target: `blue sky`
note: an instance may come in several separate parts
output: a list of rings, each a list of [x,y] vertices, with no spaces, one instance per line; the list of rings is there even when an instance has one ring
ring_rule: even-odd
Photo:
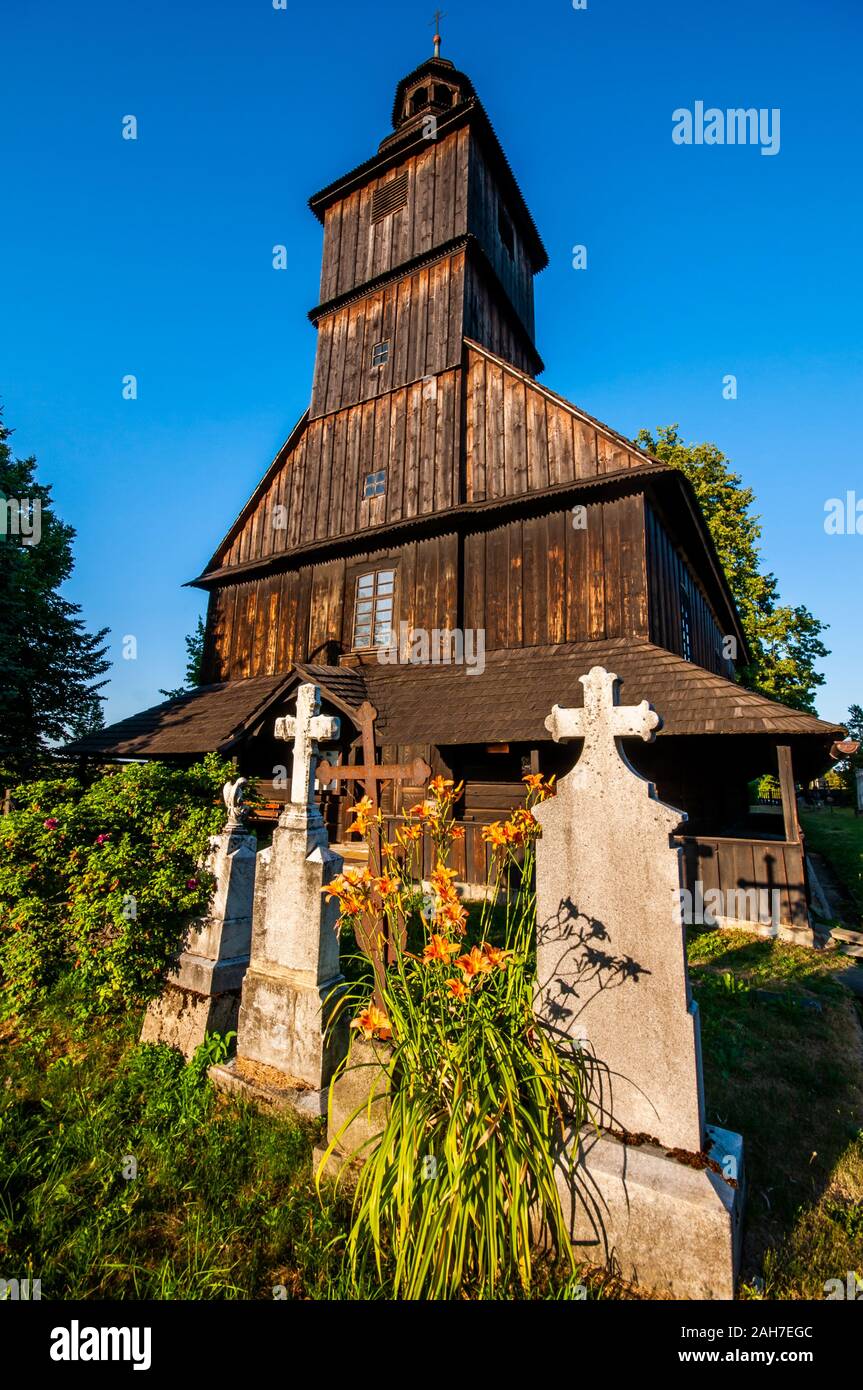
[[[158,701],[158,688],[181,682],[185,636],[204,607],[204,594],[181,587],[206,561],[309,400],[315,335],[305,316],[318,299],[321,229],[307,208],[308,196],[373,153],[387,132],[395,82],[431,52],[433,7],[391,0],[373,6],[239,0],[70,5],[53,0],[20,0],[6,11],[0,108],[5,204],[0,231],[0,396],[18,455],[36,454],[62,515],[77,528],[76,571],[68,587],[91,628],[112,628],[109,721]],[[537,283],[537,335],[549,385],[622,432],[677,420],[686,438],[717,442],[757,493],[766,557],[787,603],[803,602],[831,626],[820,713],[836,719],[862,698],[860,612],[863,536],[827,536],[823,527],[825,499],[863,490],[859,420],[861,389],[861,218],[859,67],[863,22],[858,0],[728,0],[724,4],[593,0],[576,12],[571,1],[448,0],[443,53],[469,73],[497,129],[551,256]],[[773,158],[753,147],[677,146],[671,140],[672,112],[701,100],[706,106],[780,108],[781,148]],[[271,268],[275,243],[288,246],[288,271]],[[572,269],[571,247],[588,246],[588,270]],[[138,400],[122,400],[122,377],[138,378]],[[121,139],[123,116],[138,120],[138,140]],[[137,637],[137,661],[121,658],[125,635]],[[738,399],[722,399],[725,375],[738,378]]]

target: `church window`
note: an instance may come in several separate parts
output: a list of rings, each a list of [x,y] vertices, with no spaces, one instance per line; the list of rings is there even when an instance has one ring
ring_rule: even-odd
[[[500,238],[506,249],[507,255],[511,256],[515,256],[515,238],[513,235],[512,224],[507,216],[502,203],[498,203],[497,208],[497,228],[500,233]]]
[[[692,652],[692,615],[689,597],[685,590],[681,586],[680,593],[681,633],[681,654],[686,661],[692,661],[693,657]]]
[[[395,570],[389,569],[361,574],[357,580],[353,633],[353,648],[357,650],[389,647],[392,641]]]
[[[437,83],[433,88],[435,104],[442,106],[451,106],[453,101],[453,93],[451,89],[446,86]]]
[[[386,478],[386,470],[382,469],[366,474],[364,482],[363,498],[371,498],[381,495],[385,492]]]
[[[371,363],[372,367],[384,366],[388,362],[389,356],[389,340],[377,343],[373,346],[372,351]]]
[[[411,95],[411,113],[415,114],[423,107],[428,104],[428,89],[425,87],[420,87]]]

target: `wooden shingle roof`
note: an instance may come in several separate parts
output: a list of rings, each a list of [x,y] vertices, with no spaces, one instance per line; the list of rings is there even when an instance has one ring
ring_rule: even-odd
[[[497,742],[546,742],[551,738],[543,723],[554,704],[579,708],[583,703],[583,688],[578,677],[599,664],[621,676],[621,702],[635,704],[646,698],[664,719],[660,737],[717,734],[816,735],[830,741],[842,735],[838,726],[777,703],[648,642],[623,638],[610,640],[488,652],[483,674],[469,674],[466,666],[367,665],[362,668],[370,700],[379,710],[378,737],[388,743],[428,742],[440,745]]]
[[[188,694],[152,707],[67,745],[62,751],[66,754],[118,758],[168,757],[217,751],[226,752],[238,743],[291,681],[292,675],[283,673],[198,687]]]

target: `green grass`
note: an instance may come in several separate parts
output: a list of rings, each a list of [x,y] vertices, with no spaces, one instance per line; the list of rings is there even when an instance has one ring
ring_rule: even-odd
[[[807,847],[822,855],[828,860],[837,876],[844,884],[859,913],[863,914],[863,816],[856,816],[851,808],[842,807],[832,810],[806,811],[801,814],[801,823],[805,832]]]
[[[693,932],[689,951],[693,989],[700,1006],[708,1121],[743,1133],[748,1185],[743,1267],[743,1296],[760,1288],[768,1299],[821,1298],[826,1280],[863,1270],[863,1040],[855,1002],[833,974],[848,965],[847,958],[756,938],[746,932]]]
[[[213,1092],[202,1065],[186,1067],[168,1048],[136,1045],[140,1018],[115,1021],[77,1038],[69,1025],[62,987],[51,1000],[35,1044],[7,1032],[0,1056],[0,1269],[5,1277],[41,1278],[43,1298],[272,1299],[281,1288],[287,1298],[385,1297],[378,1285],[351,1289],[342,1275],[340,1252],[349,1217],[346,1202],[330,1195],[320,1204],[312,1179],[311,1150],[319,1131],[290,1118],[261,1115],[237,1100]],[[708,1119],[744,1134],[749,1186],[744,1263],[745,1294],[761,1278],[766,1297],[822,1297],[825,1280],[863,1269],[863,1053],[852,999],[832,975],[848,961],[735,932],[698,932],[690,941],[693,986],[701,1007]],[[542,1270],[536,1297],[574,1298],[577,1283]],[[633,1296],[606,1276],[584,1276],[589,1298]],[[137,1160],[137,1177],[125,1178],[123,1166],[131,1154]]]

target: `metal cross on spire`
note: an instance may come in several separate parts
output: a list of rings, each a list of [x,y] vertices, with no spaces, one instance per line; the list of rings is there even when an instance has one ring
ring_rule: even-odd
[[[440,35],[440,22],[442,18],[446,17],[446,13],[439,10],[434,11],[434,18],[431,23],[435,30],[434,37],[434,57],[440,58],[441,33]]]

